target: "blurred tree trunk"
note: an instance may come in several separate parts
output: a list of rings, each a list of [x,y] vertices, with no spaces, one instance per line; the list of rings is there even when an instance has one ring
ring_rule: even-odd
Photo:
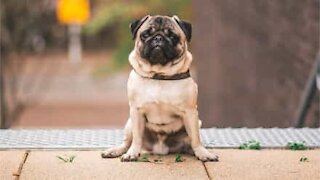
[[[319,0],[290,0],[280,1],[276,0],[264,1],[245,0],[241,1],[223,0],[200,0],[194,2],[194,27],[195,31],[193,44],[194,50],[194,58],[198,68],[199,96],[199,103],[200,117],[203,121],[206,128],[214,126],[221,127],[261,127],[288,127],[294,125],[294,119],[301,95],[315,59],[319,46]],[[312,126],[319,114],[319,101],[315,101],[308,116],[307,125]]]

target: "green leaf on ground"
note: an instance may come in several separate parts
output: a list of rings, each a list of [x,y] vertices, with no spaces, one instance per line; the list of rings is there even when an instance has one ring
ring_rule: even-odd
[[[71,156],[64,155],[64,157],[60,156],[56,156],[56,157],[66,163],[72,163],[76,157],[75,155],[71,155]]]
[[[68,161],[68,160],[60,156],[56,156],[57,158],[65,162],[66,164]]]
[[[149,155],[148,154],[144,154],[137,160],[140,162],[150,162],[149,159]]]
[[[300,142],[290,142],[287,144],[287,148],[293,150],[306,150],[307,148],[304,141]]]
[[[74,155],[73,155],[69,157],[69,162],[71,162],[71,164],[74,160],[76,156]]]
[[[260,150],[261,148],[260,143],[258,141],[254,140],[251,140],[247,142],[240,145],[239,149],[247,149],[256,150]]]
[[[184,161],[181,154],[176,154],[175,158],[175,162],[183,162]]]

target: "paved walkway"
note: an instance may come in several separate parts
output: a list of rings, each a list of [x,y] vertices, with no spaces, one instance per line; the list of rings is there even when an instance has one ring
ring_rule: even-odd
[[[128,117],[128,104],[126,92],[126,85],[130,68],[126,68],[118,72],[111,74],[106,73],[105,67],[109,67],[111,56],[111,52],[105,51],[96,51],[92,52],[84,52],[83,57],[83,61],[79,64],[73,64],[67,61],[67,54],[60,52],[51,52],[43,54],[17,56],[19,55],[11,55],[8,67],[6,69],[6,87],[8,106],[9,111],[13,112],[16,104],[21,103],[22,105],[16,118],[13,122],[9,123],[13,128],[37,128],[41,127],[52,128],[83,127],[123,127]]]
[[[175,155],[164,156],[160,158],[161,162],[154,162],[158,157],[153,155],[147,158],[152,162],[120,162],[119,158],[113,159],[103,159],[99,156],[101,151],[7,151],[0,151],[0,180],[15,179],[35,180],[54,179],[104,179],[128,179],[132,180],[137,179],[175,179],[190,179],[194,180],[211,179],[304,179],[320,179],[320,149],[300,151],[280,150],[247,150],[225,149],[215,149],[214,152],[220,156],[220,162],[210,162],[202,163],[192,156],[182,155],[183,162],[175,162]],[[57,156],[63,157],[68,157],[75,156],[73,163],[61,161]],[[304,162],[299,161],[303,157],[308,159]]]

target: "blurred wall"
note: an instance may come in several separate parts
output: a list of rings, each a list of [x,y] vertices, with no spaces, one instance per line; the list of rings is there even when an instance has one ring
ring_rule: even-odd
[[[205,127],[215,126],[220,127],[238,127],[242,126],[253,127],[261,126],[266,127],[286,127],[294,125],[294,118],[302,92],[319,47],[319,0],[267,0],[263,1],[249,0],[236,1],[232,0],[198,0],[194,2],[194,35],[193,42],[194,60],[197,64],[198,70],[200,117],[203,121]],[[307,125],[311,126],[319,116],[319,103],[316,99],[310,112],[309,112]]]

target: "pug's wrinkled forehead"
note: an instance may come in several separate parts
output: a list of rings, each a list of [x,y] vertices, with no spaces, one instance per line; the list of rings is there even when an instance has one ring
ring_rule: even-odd
[[[144,30],[152,28],[153,31],[163,31],[167,29],[173,30],[174,31],[179,34],[184,34],[188,42],[190,42],[191,38],[192,30],[191,24],[185,21],[179,19],[179,17],[175,16],[170,17],[168,16],[164,16],[158,15],[152,16],[148,15],[139,20],[134,21],[130,26],[132,34],[133,34],[133,39],[135,39],[137,34],[140,32],[144,31]]]
[[[175,22],[171,20],[173,19],[167,16],[154,16],[150,18],[149,23],[146,24],[147,28],[148,26],[156,29],[156,30],[173,29],[174,29],[175,25]]]

